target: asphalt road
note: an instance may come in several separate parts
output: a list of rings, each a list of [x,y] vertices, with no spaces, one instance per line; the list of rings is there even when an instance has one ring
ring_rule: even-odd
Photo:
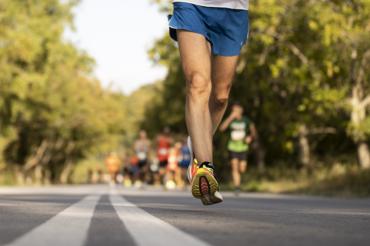
[[[335,199],[311,197],[273,195],[262,194],[242,194],[239,198],[230,193],[224,193],[225,203],[205,208],[199,201],[192,198],[188,192],[167,192],[150,188],[143,190],[112,188],[105,186],[74,186],[72,187],[25,188],[0,188],[0,245],[20,246],[47,245],[59,246],[104,245],[201,245],[285,245],[370,245],[370,199]]]

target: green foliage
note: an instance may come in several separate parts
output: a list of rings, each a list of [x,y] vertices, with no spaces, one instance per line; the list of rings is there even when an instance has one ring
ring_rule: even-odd
[[[95,62],[86,54],[77,49],[71,44],[64,41],[63,34],[66,26],[72,24],[71,8],[78,2],[74,1],[44,0],[22,1],[18,0],[0,0],[0,141],[0,150],[8,169],[17,170],[25,176],[35,177],[34,173],[41,167],[43,178],[49,179],[53,182],[60,182],[69,165],[86,156],[111,150],[120,143],[127,127],[125,112],[123,108],[126,98],[122,95],[103,89],[98,82],[90,75]]]
[[[28,177],[56,182],[65,182],[73,165],[87,157],[95,157],[124,145],[128,148],[140,127],[144,127],[152,136],[167,126],[177,133],[185,133],[184,105],[186,91],[177,47],[167,34],[155,42],[148,54],[154,63],[164,66],[169,70],[164,81],[142,87],[131,95],[127,96],[104,89],[92,75],[95,63],[88,55],[63,39],[64,28],[73,25],[72,8],[79,2],[75,0],[0,0],[0,172],[15,173],[17,177]],[[262,148],[266,151],[267,163],[291,162],[297,164],[299,131],[304,125],[315,158],[340,152],[344,154],[353,155],[356,143],[369,142],[370,134],[370,23],[370,0],[351,1],[321,0],[251,0],[250,12],[251,26],[249,43],[242,52],[238,66],[231,98],[242,103],[248,114],[256,124]],[[172,8],[169,0],[152,0],[162,12],[169,13]],[[216,134],[216,149],[223,149],[226,139],[225,134]],[[218,160],[226,160],[227,153],[219,150],[215,155]]]
[[[308,128],[308,137],[311,143],[313,152],[319,155],[339,152],[354,153],[353,144],[361,140],[369,141],[369,103],[362,108],[362,113],[357,117],[358,121],[353,122],[353,114],[359,109],[353,104],[354,90],[358,91],[356,99],[364,104],[370,92],[370,28],[369,22],[370,10],[370,1],[365,0],[357,1],[290,0],[286,1],[272,0],[250,1],[250,39],[248,45],[242,52],[231,96],[232,100],[240,101],[256,124],[262,144],[266,150],[268,162],[275,162],[280,159],[296,161],[298,150],[297,144],[298,130],[302,125]],[[147,113],[148,117],[144,125],[156,132],[166,124],[178,131],[185,131],[183,106],[185,101],[184,81],[181,73],[179,57],[173,42],[166,36],[157,41],[150,53],[153,60],[167,67],[169,71],[164,83],[162,98],[149,107]],[[162,10],[169,11],[170,1],[156,1]],[[225,136],[217,135],[216,143],[222,143]]]
[[[177,48],[168,35],[167,35],[162,39],[158,40],[153,48],[148,52],[154,63],[163,65],[167,67],[168,73],[164,81],[161,90],[158,90],[159,94],[147,108],[145,120],[142,123],[142,127],[153,133],[162,131],[163,127],[170,126],[176,132],[180,132],[185,130],[184,116],[185,114],[184,110],[185,94],[185,83],[181,67]]]
[[[245,183],[241,186],[244,191],[253,192],[261,192],[293,194],[301,194],[327,196],[346,197],[368,197],[370,194],[370,170],[364,170],[350,163],[330,163],[330,160],[326,160],[325,165],[318,165],[313,173],[309,173],[303,170],[294,169],[285,165],[272,167],[262,173],[253,168],[244,176]],[[225,185],[223,189],[233,189],[232,185]]]

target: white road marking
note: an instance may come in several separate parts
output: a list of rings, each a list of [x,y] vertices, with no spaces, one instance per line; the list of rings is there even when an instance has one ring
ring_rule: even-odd
[[[90,195],[62,211],[58,214],[39,226],[7,245],[8,246],[27,246],[31,245],[46,246],[82,246],[85,242],[92,217],[94,213],[95,207],[101,195]]]
[[[370,216],[370,212],[355,211],[347,209],[335,209],[329,208],[331,209],[313,209],[310,211],[304,211],[301,213],[308,214],[327,215],[337,215],[356,216]]]
[[[207,246],[209,244],[188,234],[165,222],[141,209],[136,206],[117,194],[111,194],[110,200],[117,213],[138,246],[160,246],[165,245],[188,246]]]
[[[68,186],[56,185],[58,186],[40,187],[0,187],[0,195],[82,195],[94,193],[95,194],[100,194],[105,193],[109,190],[108,186],[96,185],[80,185]]]

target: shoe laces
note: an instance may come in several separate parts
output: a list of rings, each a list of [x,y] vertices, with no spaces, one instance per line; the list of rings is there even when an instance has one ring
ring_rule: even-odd
[[[209,162],[204,162],[200,164],[199,167],[201,168],[205,168],[213,173],[214,173],[214,167],[213,163]]]

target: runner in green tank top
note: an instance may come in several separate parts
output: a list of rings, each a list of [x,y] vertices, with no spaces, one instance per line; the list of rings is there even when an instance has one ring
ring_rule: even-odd
[[[230,135],[227,148],[229,152],[233,183],[235,188],[236,194],[238,194],[240,190],[241,179],[241,175],[246,172],[247,166],[247,155],[249,147],[256,135],[256,130],[254,124],[250,121],[248,117],[243,115],[244,110],[242,106],[238,103],[234,103],[232,107],[232,111],[229,117],[221,124],[220,129],[221,131],[230,130]]]
[[[246,116],[242,116],[242,118],[240,119],[235,119],[231,122],[229,127],[230,131],[230,137],[228,143],[228,150],[232,152],[235,152],[240,153],[248,151],[249,147],[249,145],[246,140],[246,138],[249,132],[250,121],[249,120]]]

